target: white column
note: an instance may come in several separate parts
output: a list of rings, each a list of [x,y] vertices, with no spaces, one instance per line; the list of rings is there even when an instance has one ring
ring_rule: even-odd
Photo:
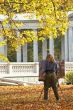
[[[6,58],[7,56],[7,42],[6,45],[4,47],[4,54]],[[5,37],[4,39],[6,39]]]
[[[21,62],[21,47],[22,46],[18,47],[17,52],[17,62]]]
[[[34,62],[38,62],[38,44],[37,40],[34,40],[33,43],[33,58]],[[37,35],[37,30],[34,30],[36,37]]]
[[[3,54],[4,54],[4,46],[0,46],[0,53]],[[1,43],[4,39],[2,36],[0,39],[0,41]]]
[[[26,43],[23,47],[23,62],[27,62],[27,45]]]
[[[7,58],[7,45],[5,45],[4,48],[4,54]]]
[[[42,43],[42,54],[43,60],[46,59],[47,53],[47,40],[45,39]]]
[[[69,46],[69,61],[73,61],[73,27],[69,27],[69,35],[68,33],[69,40],[68,38]]]
[[[65,60],[65,38],[63,36],[61,39],[61,59],[64,60]]]
[[[7,45],[3,45],[5,46],[0,46],[0,54],[3,54],[6,58],[7,56]],[[1,43],[4,39],[4,37],[0,37],[0,41]],[[0,62],[4,62],[4,61],[0,59]]]
[[[49,52],[54,58],[54,40],[52,36],[49,40]]]
[[[65,34],[65,38],[64,36],[65,42],[65,61],[68,61],[69,57],[69,53],[68,50],[69,52],[68,40],[68,30]]]
[[[17,50],[17,62],[21,62],[21,46],[19,46]],[[17,32],[17,37],[19,37],[20,32],[19,31],[15,31]]]

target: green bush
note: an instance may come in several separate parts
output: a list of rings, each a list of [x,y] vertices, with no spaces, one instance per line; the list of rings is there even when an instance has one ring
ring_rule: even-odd
[[[68,72],[70,73],[66,73],[65,78],[66,84],[73,84],[73,72]]]

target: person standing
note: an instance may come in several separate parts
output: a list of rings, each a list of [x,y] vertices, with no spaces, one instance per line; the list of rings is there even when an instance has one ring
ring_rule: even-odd
[[[56,78],[57,70],[57,64],[54,59],[52,55],[50,54],[48,54],[46,58],[46,63],[45,68],[46,66],[45,70],[46,76],[45,74],[44,87],[44,100],[48,100],[48,88],[52,87],[53,91],[57,101],[59,100],[59,96],[56,84],[57,82],[57,76]]]

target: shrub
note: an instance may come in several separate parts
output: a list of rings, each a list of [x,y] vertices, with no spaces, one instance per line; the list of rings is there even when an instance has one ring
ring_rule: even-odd
[[[65,78],[66,84],[73,84],[73,72],[68,72],[70,73],[66,73]]]

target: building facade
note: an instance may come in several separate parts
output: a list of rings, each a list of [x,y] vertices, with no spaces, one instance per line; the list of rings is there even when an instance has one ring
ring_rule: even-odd
[[[69,22],[70,22],[67,32],[65,34],[65,38],[64,36],[61,40],[61,59],[65,61],[73,61],[73,15],[72,12],[69,16]],[[39,24],[38,20],[36,20],[35,16],[34,18],[29,20],[30,19],[20,19],[23,17],[19,18],[20,21],[24,23],[24,25],[19,28],[19,30],[16,29],[17,36],[19,37],[19,34],[21,30],[32,30],[34,31],[36,36],[38,36],[37,33],[37,32],[39,29]],[[16,61],[18,62],[22,62],[22,58],[23,60],[23,62],[27,62],[28,61],[27,58],[28,60],[27,55],[28,57],[27,52],[27,45],[29,44],[25,44],[25,45],[21,47],[21,46],[17,49],[16,54]],[[39,61],[38,56],[38,41],[34,40],[33,43],[33,60],[34,62],[38,62]],[[42,59],[45,59],[47,55],[48,51],[47,53],[47,39],[45,39],[42,43]],[[54,57],[54,40],[55,39],[51,38],[49,40],[49,46],[48,44],[49,52],[49,53],[53,55]],[[0,47],[0,53],[4,54],[7,58],[7,45],[4,46]],[[3,37],[1,37],[0,40],[1,42],[3,39]],[[18,20],[18,18],[16,19],[16,18],[15,16],[14,20],[17,20]]]

